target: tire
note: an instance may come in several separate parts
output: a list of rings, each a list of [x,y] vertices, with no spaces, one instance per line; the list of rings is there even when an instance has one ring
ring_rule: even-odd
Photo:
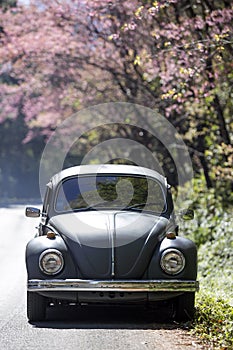
[[[27,316],[29,321],[42,321],[45,319],[46,313],[46,298],[40,295],[35,292],[27,292]]]
[[[188,292],[181,295],[174,300],[174,309],[175,313],[174,315],[174,319],[179,322],[184,321],[188,321],[193,319],[195,310],[195,292]]]

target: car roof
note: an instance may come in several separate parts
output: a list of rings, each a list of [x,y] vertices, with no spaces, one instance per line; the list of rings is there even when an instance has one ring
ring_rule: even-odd
[[[130,165],[112,164],[100,164],[96,165],[85,165],[75,166],[65,169],[58,173],[53,176],[50,181],[50,186],[55,187],[64,179],[75,176],[80,175],[94,175],[109,174],[129,175],[142,176],[151,177],[156,179],[163,185],[167,188],[167,181],[165,177],[154,170],[139,166]]]

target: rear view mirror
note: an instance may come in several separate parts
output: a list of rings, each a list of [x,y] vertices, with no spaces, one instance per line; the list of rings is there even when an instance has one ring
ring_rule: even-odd
[[[26,207],[25,215],[28,217],[40,217],[40,209],[32,207]]]

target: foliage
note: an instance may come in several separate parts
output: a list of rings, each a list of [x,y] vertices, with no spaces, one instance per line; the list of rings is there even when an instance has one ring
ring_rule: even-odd
[[[222,218],[219,222],[215,222],[214,231],[212,235],[212,239],[207,240],[205,244],[202,244],[199,248],[199,269],[202,277],[208,277],[208,279],[215,278],[221,278],[223,272],[229,276],[232,274],[233,254],[233,235],[232,223],[233,223],[231,214],[223,214]],[[229,297],[229,295],[233,295],[233,284],[232,284],[227,291],[226,295]],[[211,223],[214,224],[214,222]],[[233,303],[233,297],[232,300]]]
[[[217,298],[210,294],[201,293],[197,298],[195,320],[194,325],[195,333],[199,335],[200,338],[208,342],[208,344],[211,344],[213,349],[219,349],[223,350],[232,349],[233,343],[233,307],[228,304],[223,300]]]
[[[27,127],[20,116],[15,120],[7,119],[1,124],[0,131],[0,183],[1,203],[7,203],[9,199],[39,198],[39,187],[38,183],[39,179],[39,160],[41,155],[41,151],[44,144],[44,140],[42,136],[38,137],[27,144],[21,142],[26,135],[28,131]]]
[[[210,291],[214,289],[215,296],[216,295],[223,298],[233,305],[233,286],[232,275],[233,253],[233,229],[232,206],[228,204],[227,208],[226,203],[222,203],[221,198],[216,196],[215,191],[207,190],[203,183],[203,179],[195,179],[195,184],[194,188],[196,192],[193,199],[193,207],[195,210],[195,218],[194,222],[186,223],[182,225],[181,233],[186,235],[195,242],[198,248],[199,272],[199,277],[202,287]]]
[[[127,164],[139,164],[139,159],[143,160],[143,166],[159,171],[161,168],[167,178],[170,185],[176,186],[178,181],[173,159],[166,147],[159,140],[146,130],[133,124],[137,124],[135,120],[133,120],[132,124],[106,123],[99,127],[91,129],[83,134],[70,148],[64,163],[64,168],[75,165],[87,160],[82,159],[99,145],[100,145],[109,140],[120,139],[123,141],[121,142],[116,142],[116,147],[102,147],[101,152],[94,151],[88,161],[96,164],[104,162]],[[145,150],[152,155],[154,155],[153,162],[145,152]],[[135,141],[134,145],[126,142],[133,139]],[[154,125],[149,126],[153,130]],[[158,163],[154,160],[158,158]],[[146,118],[144,115],[140,118]]]
[[[0,7],[4,10],[5,10],[11,7],[16,7],[17,5],[17,0],[0,0]]]
[[[194,180],[194,186],[193,207],[195,210],[195,222],[183,225],[181,232],[194,240],[198,247],[198,279],[200,283],[200,290],[196,297],[196,306],[197,310],[193,327],[195,333],[210,344],[212,349],[231,349],[233,344],[233,282],[232,275],[233,253],[233,230],[232,207],[229,203],[223,202],[220,193],[218,197],[215,191],[206,188],[203,177],[199,177]]]
[[[215,242],[220,242],[220,240],[226,241],[225,244],[229,246],[232,239],[232,217],[231,213],[233,199],[233,195],[232,191],[227,198],[223,196],[221,190],[212,189],[208,189],[205,183],[204,176],[202,175],[193,179],[193,196],[189,198],[189,202],[195,212],[195,220],[192,222],[182,223],[183,234],[187,234],[197,245],[199,247],[206,243],[213,247]],[[224,184],[222,184],[222,191],[224,188]]]
[[[1,103],[0,120],[10,119],[15,120],[23,113],[24,122],[29,130],[22,140],[25,144],[39,135],[50,135],[58,123],[74,112],[86,106],[109,101],[126,101],[139,103],[152,108],[156,108],[172,122],[189,146],[196,173],[203,172],[208,188],[214,188],[226,199],[232,191],[232,111],[232,23],[233,11],[230,1],[181,1],[175,0],[163,1],[126,1],[120,0],[113,2],[96,0],[40,1],[34,0],[30,6],[5,9],[1,12],[0,53],[0,97]],[[144,142],[148,148],[150,144],[149,139]]]
[[[195,327],[196,333],[201,335],[201,337],[215,344],[216,348],[225,349],[231,349],[233,344],[232,342],[233,336],[233,282],[232,275],[233,253],[232,222],[232,216],[230,213],[222,212],[222,217],[216,221],[213,217],[211,222],[212,226],[212,239],[208,240],[206,236],[206,242],[200,245],[198,254],[199,262],[199,271],[200,291],[197,300],[197,313]]]
[[[95,18],[98,24],[102,17],[108,18],[105,25],[111,33],[109,37],[119,55],[118,60],[123,63],[124,70],[120,76],[121,88],[131,101],[142,101],[152,107],[156,106],[171,120],[192,149],[194,163],[197,171],[202,167],[208,188],[215,187],[220,179],[226,181],[227,185],[224,190],[220,189],[223,196],[231,192],[232,174],[230,150],[231,146],[230,133],[232,129],[232,124],[229,111],[232,107],[231,90],[231,68],[229,64],[232,53],[231,45],[232,41],[229,31],[231,24],[232,10],[229,2],[191,2],[173,1],[140,2],[134,1],[130,6],[124,2],[117,2],[108,7],[97,7]],[[94,26],[100,38],[104,39],[103,33],[104,29],[100,30]],[[120,74],[114,68],[115,77]],[[229,153],[224,152],[225,144]]]

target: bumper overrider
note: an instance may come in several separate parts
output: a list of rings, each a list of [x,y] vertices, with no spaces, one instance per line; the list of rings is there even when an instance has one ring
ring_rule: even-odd
[[[27,289],[31,292],[63,292],[86,292],[84,291],[93,292],[98,292],[102,291],[111,292],[195,292],[199,290],[199,282],[194,280],[92,280],[70,279],[61,280],[57,279],[47,280],[42,280],[34,279],[28,281]]]

